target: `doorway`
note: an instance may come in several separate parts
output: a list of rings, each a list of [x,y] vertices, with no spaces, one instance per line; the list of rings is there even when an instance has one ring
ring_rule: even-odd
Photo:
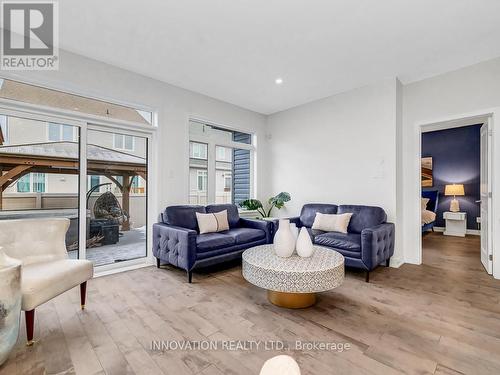
[[[421,230],[421,251],[423,263],[439,266],[439,262],[450,262],[460,269],[460,260],[470,260],[471,263],[463,263],[464,268],[478,266],[489,274],[493,273],[492,219],[492,139],[492,116],[479,117],[431,124],[421,126],[420,151],[421,149],[420,180]]]

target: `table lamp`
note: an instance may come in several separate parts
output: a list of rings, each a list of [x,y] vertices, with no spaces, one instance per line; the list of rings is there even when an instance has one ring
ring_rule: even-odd
[[[445,185],[445,196],[451,196],[455,197],[451,200],[450,207],[450,211],[453,212],[459,212],[460,209],[458,199],[457,201],[456,196],[463,196],[465,195],[464,190],[464,185],[462,184],[453,184],[449,185]]]

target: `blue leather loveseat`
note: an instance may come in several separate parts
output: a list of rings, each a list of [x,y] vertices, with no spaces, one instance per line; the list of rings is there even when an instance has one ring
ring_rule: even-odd
[[[157,260],[157,264],[159,268],[161,263],[167,263],[186,270],[188,274],[188,282],[192,281],[192,271],[197,268],[205,267],[239,258],[244,250],[254,246],[271,243],[273,224],[269,221],[245,219],[239,217],[237,205],[229,204],[217,204],[205,206],[173,206],[167,207],[160,222],[153,225],[153,253]],[[197,224],[196,213],[214,213],[227,210],[230,229],[222,232],[199,234],[199,229]]]
[[[310,204],[306,204],[302,208],[300,216],[291,218],[290,222],[295,224],[299,227],[307,227],[314,244],[331,248],[343,254],[345,258],[345,265],[366,270],[366,281],[369,282],[369,272],[385,261],[387,267],[394,251],[395,228],[393,223],[386,222],[387,218],[385,211],[379,207],[356,205]],[[311,229],[317,212],[328,214],[334,214],[353,213],[346,234],[337,232],[324,232]]]

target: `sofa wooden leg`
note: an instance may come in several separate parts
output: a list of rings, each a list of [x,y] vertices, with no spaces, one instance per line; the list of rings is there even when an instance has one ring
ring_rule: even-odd
[[[161,259],[157,258],[156,259],[157,268],[160,268],[160,260]]]
[[[386,267],[390,267],[390,259],[389,257],[386,261]]]
[[[370,271],[366,271],[365,280],[365,282],[369,283],[369,279]]]
[[[81,308],[82,310],[85,309],[86,297],[86,290],[87,282],[84,282],[80,284],[80,290]]]
[[[34,325],[35,309],[29,311],[25,311],[26,332],[27,336],[27,341],[26,345],[31,347],[34,343],[33,337],[34,331]]]
[[[187,272],[188,276],[188,283],[192,283],[192,271],[189,271]]]

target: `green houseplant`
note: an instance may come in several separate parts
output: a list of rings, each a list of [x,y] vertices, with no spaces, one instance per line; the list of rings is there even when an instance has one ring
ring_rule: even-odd
[[[264,219],[270,217],[273,208],[281,209],[285,204],[287,202],[291,200],[290,194],[286,192],[282,192],[268,199],[267,203],[269,208],[265,209],[261,201],[256,199],[248,199],[239,203],[240,207],[249,210],[254,210],[258,212]]]

